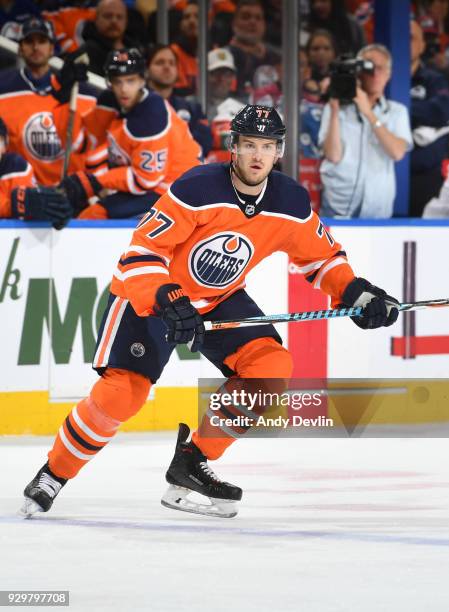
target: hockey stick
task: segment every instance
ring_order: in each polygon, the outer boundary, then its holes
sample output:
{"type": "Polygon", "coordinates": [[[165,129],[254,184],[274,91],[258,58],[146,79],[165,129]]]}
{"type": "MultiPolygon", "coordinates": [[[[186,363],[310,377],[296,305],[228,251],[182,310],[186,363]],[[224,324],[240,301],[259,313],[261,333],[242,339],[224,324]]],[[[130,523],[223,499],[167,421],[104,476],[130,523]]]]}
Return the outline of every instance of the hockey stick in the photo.
{"type": "MultiPolygon", "coordinates": [[[[73,135],[73,131],[76,112],[77,100],[79,89],[79,84],[77,80],[73,85],[70,93],[69,108],[69,113],[66,136],[66,142],[64,152],[63,168],[62,181],[67,177],[70,158],[72,151],[73,135]]],[[[75,63],[83,63],[87,65],[89,62],[88,54],[84,53],[75,59],[75,63]]]]}
{"type": "MultiPolygon", "coordinates": [[[[230,320],[212,321],[204,321],[206,331],[219,330],[256,325],[288,322],[300,322],[318,320],[323,320],[336,318],[362,316],[362,307],[349,307],[344,308],[310,311],[253,317],[230,320]]],[[[449,298],[440,299],[407,303],[402,303],[398,305],[399,311],[411,311],[428,308],[444,307],[449,306],[449,298]]]]}

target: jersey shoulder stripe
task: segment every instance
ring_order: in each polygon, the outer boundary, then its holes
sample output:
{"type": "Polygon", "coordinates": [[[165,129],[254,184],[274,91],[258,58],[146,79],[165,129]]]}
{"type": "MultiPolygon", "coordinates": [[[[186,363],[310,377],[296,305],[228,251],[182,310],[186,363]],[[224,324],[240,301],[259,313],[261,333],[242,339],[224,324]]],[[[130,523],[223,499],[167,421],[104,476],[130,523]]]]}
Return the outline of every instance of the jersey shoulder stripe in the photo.
{"type": "Polygon", "coordinates": [[[125,122],[126,130],[131,138],[138,139],[145,139],[162,136],[165,131],[169,128],[170,120],[168,108],[163,98],[154,92],[145,91],[144,98],[130,111],[125,116],[125,122]]]}
{"type": "Polygon", "coordinates": [[[229,177],[229,164],[220,164],[216,163],[196,166],[185,173],[170,186],[170,193],[184,204],[189,207],[197,208],[214,205],[227,206],[238,208],[238,202],[229,177]]]}

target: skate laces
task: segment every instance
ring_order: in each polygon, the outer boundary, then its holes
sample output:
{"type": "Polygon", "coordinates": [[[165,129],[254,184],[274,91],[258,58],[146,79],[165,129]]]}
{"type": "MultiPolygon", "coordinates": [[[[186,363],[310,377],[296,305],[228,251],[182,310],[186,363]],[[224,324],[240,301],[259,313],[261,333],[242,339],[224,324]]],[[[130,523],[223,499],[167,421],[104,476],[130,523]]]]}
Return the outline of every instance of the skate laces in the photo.
{"type": "Polygon", "coordinates": [[[40,488],[48,494],[52,498],[56,496],[59,492],[63,485],[51,477],[48,473],[44,472],[40,476],[38,486],[40,488]]]}
{"type": "Polygon", "coordinates": [[[202,469],[204,473],[213,479],[218,482],[220,482],[220,480],[214,472],[209,466],[206,462],[200,462],[199,465],[201,469],[202,469]]]}

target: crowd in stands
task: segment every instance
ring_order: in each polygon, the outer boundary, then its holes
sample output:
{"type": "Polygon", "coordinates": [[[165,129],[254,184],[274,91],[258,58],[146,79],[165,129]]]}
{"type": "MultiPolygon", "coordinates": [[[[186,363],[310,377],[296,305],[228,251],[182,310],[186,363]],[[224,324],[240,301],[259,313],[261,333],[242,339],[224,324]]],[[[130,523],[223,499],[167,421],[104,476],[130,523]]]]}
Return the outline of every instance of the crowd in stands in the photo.
{"type": "MultiPolygon", "coordinates": [[[[231,119],[247,103],[269,105],[283,112],[282,25],[282,0],[213,0],[209,1],[208,108],[201,108],[198,99],[198,63],[199,9],[196,0],[170,0],[169,5],[169,45],[157,44],[156,0],[39,0],[0,0],[0,35],[18,43],[18,56],[0,50],[0,185],[12,173],[16,173],[10,187],[0,189],[0,217],[36,218],[43,201],[53,210],[65,191],[70,205],[65,215],[95,218],[138,216],[185,169],[199,163],[230,161],[227,143],[231,119]],[[140,95],[134,99],[119,72],[114,73],[113,62],[127,62],[120,54],[130,51],[140,95]],[[106,92],[87,83],[87,70],[106,78],[106,92]],[[75,112],[69,110],[69,98],[76,82],[80,83],[75,112]],[[52,69],[52,56],[59,56],[64,62],[62,69],[52,69]],[[136,145],[146,139],[150,144],[147,153],[136,145]],[[180,152],[187,150],[180,164],[175,161],[180,152]],[[194,146],[186,146],[186,138],[193,138],[194,146]],[[64,154],[69,140],[70,155],[64,154]],[[74,205],[81,198],[83,206],[74,205]]],[[[300,177],[311,193],[313,206],[328,217],[392,217],[396,190],[394,165],[410,151],[410,216],[449,215],[445,202],[449,149],[449,0],[417,0],[412,3],[410,32],[411,54],[411,110],[384,95],[394,68],[389,50],[374,41],[374,0],[298,0],[301,13],[299,39],[299,133],[300,177]],[[340,58],[356,57],[364,61],[351,99],[345,100],[336,92],[332,75],[340,58]],[[384,185],[381,199],[375,183],[384,185]]]]}

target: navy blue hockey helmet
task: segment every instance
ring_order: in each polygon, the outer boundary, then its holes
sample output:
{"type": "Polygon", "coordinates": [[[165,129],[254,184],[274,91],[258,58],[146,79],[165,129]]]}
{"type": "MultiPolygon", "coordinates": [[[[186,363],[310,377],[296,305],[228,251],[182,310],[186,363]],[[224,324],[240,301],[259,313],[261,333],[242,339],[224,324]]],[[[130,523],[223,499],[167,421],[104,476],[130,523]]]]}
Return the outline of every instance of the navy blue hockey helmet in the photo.
{"type": "Polygon", "coordinates": [[[230,141],[231,148],[236,143],[239,135],[243,135],[261,138],[272,139],[277,140],[280,147],[280,156],[283,152],[286,129],[284,124],[278,112],[273,107],[258,105],[250,105],[248,104],[236,114],[231,123],[230,132],[231,136],[230,141]]]}
{"type": "Polygon", "coordinates": [[[279,114],[275,108],[261,105],[247,105],[236,114],[231,123],[231,133],[279,140],[284,141],[286,129],[279,114]]]}
{"type": "Polygon", "coordinates": [[[115,50],[108,54],[104,68],[106,77],[109,81],[113,77],[134,74],[138,74],[144,77],[145,69],[145,61],[140,51],[136,48],[131,48],[127,49],[115,50]]]}

